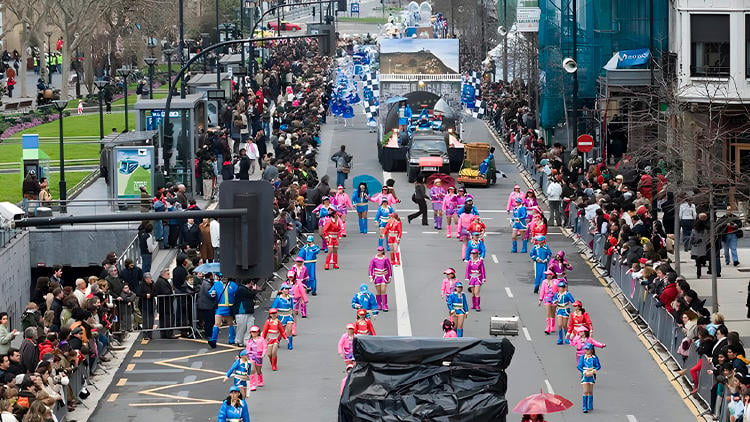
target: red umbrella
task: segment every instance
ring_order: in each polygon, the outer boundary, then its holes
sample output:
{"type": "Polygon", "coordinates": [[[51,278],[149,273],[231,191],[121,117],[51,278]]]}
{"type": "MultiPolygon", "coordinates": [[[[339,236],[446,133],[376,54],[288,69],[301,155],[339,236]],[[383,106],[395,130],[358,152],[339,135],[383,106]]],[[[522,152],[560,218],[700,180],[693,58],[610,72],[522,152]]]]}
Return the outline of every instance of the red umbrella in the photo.
{"type": "Polygon", "coordinates": [[[518,403],[513,410],[514,413],[527,414],[546,414],[564,411],[565,410],[573,406],[573,403],[559,395],[547,393],[542,393],[540,390],[540,393],[528,396],[518,403]]]}
{"type": "Polygon", "coordinates": [[[433,186],[435,179],[440,179],[442,183],[443,188],[447,189],[449,187],[455,187],[455,179],[448,175],[441,173],[434,173],[427,178],[426,183],[427,188],[431,188],[433,186]]]}

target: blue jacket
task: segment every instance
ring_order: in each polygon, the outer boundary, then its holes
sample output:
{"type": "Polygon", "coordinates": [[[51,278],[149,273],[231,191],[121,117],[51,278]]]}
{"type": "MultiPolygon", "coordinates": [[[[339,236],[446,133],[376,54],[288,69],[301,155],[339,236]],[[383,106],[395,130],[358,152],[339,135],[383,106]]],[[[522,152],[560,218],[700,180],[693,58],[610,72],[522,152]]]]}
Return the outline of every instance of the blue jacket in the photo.
{"type": "Polygon", "coordinates": [[[316,261],[318,253],[320,253],[320,247],[313,244],[312,246],[306,245],[299,250],[298,256],[304,259],[306,263],[313,263],[316,261]],[[314,262],[307,262],[312,261],[314,262]]]}
{"type": "Polygon", "coordinates": [[[209,291],[209,296],[211,292],[215,292],[214,299],[219,307],[232,307],[234,303],[234,297],[237,290],[238,286],[234,281],[230,281],[226,286],[220,281],[215,281],[213,285],[209,291]]]}
{"type": "Polygon", "coordinates": [[[352,299],[352,308],[357,309],[356,305],[359,305],[361,309],[370,310],[374,310],[378,308],[377,302],[374,294],[369,291],[366,283],[362,283],[360,286],[360,291],[355,294],[352,299]]]}
{"type": "Polygon", "coordinates": [[[225,401],[223,402],[218,414],[218,422],[226,422],[233,419],[237,419],[243,422],[251,422],[250,418],[247,404],[245,400],[241,400],[241,407],[237,408],[229,404],[225,401]]]}
{"type": "Polygon", "coordinates": [[[227,372],[225,377],[229,378],[233,377],[244,380],[247,380],[250,372],[251,364],[249,361],[243,363],[241,359],[236,359],[233,364],[227,372]]]}
{"type": "Polygon", "coordinates": [[[472,239],[470,239],[467,244],[464,260],[469,262],[470,258],[471,250],[475,249],[479,250],[479,254],[482,259],[484,259],[486,254],[486,250],[485,245],[483,240],[479,239],[478,245],[474,244],[472,239]]]}
{"type": "Polygon", "coordinates": [[[465,293],[458,294],[458,293],[454,291],[446,299],[449,312],[454,310],[458,313],[462,313],[461,310],[464,313],[468,312],[468,306],[466,297],[465,293]]]}
{"type": "Polygon", "coordinates": [[[394,212],[393,208],[389,206],[387,210],[389,211],[385,212],[384,212],[382,207],[379,206],[376,213],[375,218],[376,223],[381,227],[385,227],[386,224],[389,219],[391,214],[394,212]]]}
{"type": "MultiPolygon", "coordinates": [[[[475,215],[479,215],[479,213],[476,207],[477,206],[472,206],[471,214],[475,215]]],[[[464,213],[464,209],[463,207],[459,207],[457,211],[457,215],[460,215],[464,213]]]]}
{"type": "Polygon", "coordinates": [[[530,259],[536,263],[540,263],[547,264],[552,256],[552,251],[546,244],[542,246],[537,245],[533,247],[530,253],[530,259]]]}

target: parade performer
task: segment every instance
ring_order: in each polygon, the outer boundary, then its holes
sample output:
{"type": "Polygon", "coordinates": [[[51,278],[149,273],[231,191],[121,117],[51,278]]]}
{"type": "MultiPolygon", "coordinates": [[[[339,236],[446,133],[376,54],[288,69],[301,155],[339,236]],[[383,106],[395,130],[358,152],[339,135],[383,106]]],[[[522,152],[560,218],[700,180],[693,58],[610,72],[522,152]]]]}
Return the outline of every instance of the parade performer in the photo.
{"type": "Polygon", "coordinates": [[[524,197],[520,190],[521,190],[520,186],[516,184],[513,189],[513,190],[509,195],[506,210],[509,213],[511,213],[517,204],[516,200],[517,198],[523,200],[524,197]]]}
{"type": "Polygon", "coordinates": [[[447,297],[453,292],[455,283],[457,282],[455,274],[455,270],[453,268],[449,268],[444,271],[445,277],[442,282],[441,295],[444,300],[447,300],[447,297]]]}
{"type": "Polygon", "coordinates": [[[479,213],[475,205],[474,206],[473,196],[467,194],[464,198],[463,206],[459,206],[457,213],[459,216],[462,214],[467,212],[475,216],[479,216],[479,213]]]}
{"type": "Polygon", "coordinates": [[[294,276],[293,281],[298,281],[302,283],[306,288],[310,288],[309,285],[309,274],[307,268],[304,264],[304,258],[299,256],[295,258],[295,263],[289,271],[293,272],[294,276]]]}
{"type": "Polygon", "coordinates": [[[546,312],[546,316],[545,333],[548,335],[554,331],[555,325],[555,317],[556,305],[553,304],[553,299],[558,290],[558,280],[555,279],[555,273],[548,269],[545,273],[546,279],[541,284],[539,295],[539,306],[544,305],[546,312]]]}
{"type": "Polygon", "coordinates": [[[281,321],[278,318],[278,311],[275,307],[268,310],[269,316],[264,325],[262,333],[262,336],[267,343],[267,352],[271,365],[273,371],[277,371],[277,357],[279,344],[281,339],[287,339],[285,328],[281,321]]]}
{"type": "Polygon", "coordinates": [[[220,422],[250,422],[248,406],[241,393],[239,386],[232,386],[229,391],[229,396],[223,401],[218,414],[217,421],[220,422]]]}
{"type": "Polygon", "coordinates": [[[352,364],[350,364],[346,365],[345,374],[341,381],[340,388],[340,395],[343,394],[343,390],[344,388],[349,375],[354,366],[353,362],[352,364]]]}
{"type": "Polygon", "coordinates": [[[329,265],[332,265],[334,269],[339,269],[338,260],[338,254],[339,238],[341,237],[342,229],[341,221],[336,211],[332,211],[328,219],[323,226],[323,233],[330,249],[326,256],[326,262],[324,266],[325,271],[329,269],[329,265]]]}
{"type": "Polygon", "coordinates": [[[271,307],[278,310],[279,318],[281,325],[284,326],[285,336],[284,336],[288,341],[288,349],[293,351],[293,336],[295,335],[294,331],[296,331],[293,313],[293,298],[290,294],[291,286],[285,282],[279,287],[279,292],[273,302],[271,307]]]}
{"type": "Polygon", "coordinates": [[[368,229],[367,226],[367,216],[369,201],[370,199],[367,184],[363,182],[358,185],[357,191],[352,194],[351,200],[355,206],[358,215],[359,231],[362,234],[367,234],[368,229]]]}
{"type": "Polygon", "coordinates": [[[345,190],[344,186],[340,185],[337,187],[337,191],[333,198],[332,202],[340,216],[342,227],[342,236],[345,237],[347,236],[346,222],[346,218],[348,210],[353,210],[355,209],[349,196],[344,192],[345,190]]]}
{"type": "Polygon", "coordinates": [[[360,335],[376,335],[373,325],[371,321],[367,316],[367,310],[361,309],[357,311],[355,324],[355,334],[360,335]]]}
{"type": "Polygon", "coordinates": [[[225,322],[228,323],[228,344],[235,344],[236,328],[234,318],[232,314],[232,307],[234,303],[234,297],[238,287],[236,283],[224,277],[219,281],[215,281],[209,291],[209,295],[215,300],[218,306],[215,311],[215,315],[214,326],[212,330],[212,335],[208,343],[212,348],[216,348],[216,344],[220,332],[220,328],[225,322]]]}
{"type": "Polygon", "coordinates": [[[474,215],[472,221],[469,226],[469,231],[473,233],[474,232],[480,232],[480,239],[484,239],[486,232],[486,226],[479,215],[474,215]]]}
{"type": "Polygon", "coordinates": [[[374,195],[370,197],[370,201],[377,203],[382,204],[383,200],[385,199],[388,205],[391,206],[400,202],[396,197],[390,190],[388,186],[383,186],[381,192],[374,195]]]}
{"type": "Polygon", "coordinates": [[[468,312],[467,308],[468,306],[466,296],[463,292],[463,284],[459,281],[454,284],[454,292],[449,295],[447,299],[447,305],[450,318],[454,320],[455,324],[457,337],[463,337],[463,324],[468,312]]]}
{"type": "Polygon", "coordinates": [[[370,279],[370,281],[374,283],[376,290],[376,301],[378,305],[378,309],[388,312],[388,306],[387,285],[392,281],[392,268],[390,260],[385,256],[384,247],[378,246],[376,255],[371,260],[368,272],[370,279]]]}
{"type": "Polygon", "coordinates": [[[457,209],[460,209],[464,207],[467,198],[474,198],[470,195],[467,195],[467,192],[465,187],[459,187],[456,199],[457,205],[457,209]]]}
{"type": "Polygon", "coordinates": [[[234,380],[234,386],[239,387],[242,395],[246,397],[249,377],[251,369],[251,365],[248,359],[248,354],[246,350],[239,351],[239,358],[235,360],[233,364],[227,372],[222,382],[226,382],[232,376],[234,380]]]}
{"type": "Polygon", "coordinates": [[[442,181],[438,178],[436,178],[433,183],[433,185],[430,189],[430,197],[432,204],[434,220],[434,228],[438,230],[442,230],[443,214],[443,201],[447,193],[445,189],[442,185],[442,181]]]}
{"type": "Polygon", "coordinates": [[[308,286],[311,290],[313,296],[317,296],[317,287],[316,268],[317,256],[321,250],[314,242],[314,238],[312,235],[308,235],[306,239],[308,243],[300,249],[298,256],[302,258],[308,274],[308,286]]]}
{"type": "Polygon", "coordinates": [[[381,204],[378,208],[375,217],[375,221],[379,229],[378,246],[388,246],[384,245],[385,233],[385,228],[387,224],[390,219],[390,216],[394,211],[392,207],[389,204],[387,197],[383,197],[381,204]]]}
{"type": "Polygon", "coordinates": [[[328,248],[327,241],[323,233],[323,227],[325,223],[326,223],[331,212],[332,207],[328,196],[323,196],[321,200],[321,204],[314,208],[313,212],[318,219],[318,233],[322,240],[321,248],[324,252],[328,252],[328,248]]]}
{"type": "Polygon", "coordinates": [[[536,198],[535,193],[533,189],[528,189],[524,198],[523,204],[526,208],[527,212],[526,220],[527,226],[527,230],[524,237],[527,241],[534,238],[530,237],[531,229],[530,224],[532,221],[534,216],[542,213],[542,209],[538,206],[538,202],[536,198]]]}
{"type": "Polygon", "coordinates": [[[251,336],[247,343],[246,348],[251,365],[250,381],[249,391],[255,391],[256,387],[263,387],[264,383],[262,369],[263,359],[266,354],[268,347],[266,340],[260,336],[260,328],[255,325],[249,328],[251,336]]]}
{"type": "Polygon", "coordinates": [[[516,197],[515,200],[516,206],[513,210],[512,225],[513,234],[512,235],[512,246],[511,253],[517,253],[517,240],[519,236],[521,237],[523,244],[521,252],[526,254],[527,250],[527,240],[524,238],[527,227],[526,220],[527,214],[525,206],[523,205],[523,201],[520,197],[516,197]]]}
{"type": "Polygon", "coordinates": [[[442,209],[446,219],[447,231],[446,237],[451,238],[451,228],[452,224],[455,224],[455,229],[456,237],[458,237],[458,218],[457,214],[458,206],[458,202],[455,187],[451,186],[448,188],[442,204],[442,209]]]}
{"type": "Polygon", "coordinates": [[[581,301],[576,301],[572,304],[573,308],[573,311],[570,316],[568,323],[567,332],[568,337],[571,338],[577,334],[578,334],[578,328],[585,327],[589,334],[593,335],[593,325],[589,315],[582,306],[581,301]]]}
{"type": "Polygon", "coordinates": [[[556,318],[558,334],[557,344],[559,345],[564,343],[569,345],[569,341],[564,334],[567,327],[568,321],[571,311],[570,306],[576,301],[567,288],[567,283],[564,281],[558,281],[558,289],[553,298],[553,303],[556,307],[556,318]]]}
{"type": "Polygon", "coordinates": [[[470,251],[474,250],[478,250],[480,259],[484,259],[486,254],[486,250],[484,242],[481,238],[481,232],[476,231],[471,233],[471,239],[467,242],[466,253],[464,257],[464,261],[468,261],[470,258],[470,251]]]}
{"type": "Polygon", "coordinates": [[[346,325],[346,332],[342,334],[338,342],[338,353],[344,360],[345,366],[354,363],[353,346],[353,341],[355,334],[355,325],[351,323],[346,325]]]}
{"type": "Polygon", "coordinates": [[[564,250],[559,250],[555,255],[550,261],[548,265],[548,269],[554,272],[559,278],[564,278],[566,271],[571,271],[573,268],[568,262],[566,258],[564,250]]]}
{"type": "Polygon", "coordinates": [[[356,310],[364,309],[368,311],[372,311],[373,314],[377,315],[379,306],[378,305],[375,295],[368,290],[368,286],[366,283],[362,283],[358,292],[353,295],[352,300],[352,308],[356,310]]]}
{"type": "Polygon", "coordinates": [[[540,285],[545,276],[544,274],[547,269],[548,263],[552,257],[551,249],[546,244],[546,236],[537,236],[535,239],[536,243],[532,249],[530,255],[531,260],[535,263],[535,275],[533,292],[538,294],[540,285]]]}
{"type": "Polygon", "coordinates": [[[471,309],[481,311],[480,300],[480,292],[481,286],[485,283],[486,279],[484,261],[479,256],[479,251],[476,249],[472,249],[470,259],[466,265],[466,273],[465,278],[470,287],[469,288],[472,294],[472,305],[471,309]]]}
{"type": "Polygon", "coordinates": [[[296,325],[298,317],[307,318],[307,308],[308,298],[306,290],[306,286],[298,279],[292,279],[292,287],[291,291],[293,299],[293,312],[295,324],[293,335],[296,335],[296,325]]]}
{"type": "Polygon", "coordinates": [[[570,343],[576,350],[576,363],[580,358],[581,356],[585,354],[586,345],[590,344],[596,347],[601,348],[605,348],[606,344],[599,342],[592,338],[590,333],[585,326],[577,326],[576,329],[576,334],[570,339],[570,343]]]}
{"type": "Polygon", "coordinates": [[[538,236],[547,236],[547,221],[544,215],[541,211],[536,213],[535,213],[531,221],[528,226],[528,232],[531,239],[534,239],[538,236]]]}
{"type": "Polygon", "coordinates": [[[400,242],[402,235],[402,223],[397,213],[393,212],[390,216],[390,218],[385,227],[384,234],[387,240],[387,243],[390,249],[390,260],[394,266],[401,266],[400,242]]]}
{"type": "Polygon", "coordinates": [[[601,365],[598,356],[596,356],[593,344],[587,344],[585,347],[585,354],[579,358],[577,367],[581,374],[582,396],[582,405],[583,413],[587,413],[593,410],[593,391],[596,378],[596,373],[601,369],[601,365]]]}
{"type": "Polygon", "coordinates": [[[460,256],[462,261],[467,253],[467,244],[470,237],[470,233],[469,228],[473,220],[474,216],[470,211],[472,206],[468,204],[464,204],[463,212],[458,215],[458,223],[457,230],[459,234],[458,238],[462,245],[461,254],[460,256]]]}
{"type": "Polygon", "coordinates": [[[445,319],[443,322],[442,327],[444,333],[443,337],[444,339],[451,338],[456,338],[458,337],[457,333],[455,329],[455,325],[453,321],[449,319],[445,319]]]}

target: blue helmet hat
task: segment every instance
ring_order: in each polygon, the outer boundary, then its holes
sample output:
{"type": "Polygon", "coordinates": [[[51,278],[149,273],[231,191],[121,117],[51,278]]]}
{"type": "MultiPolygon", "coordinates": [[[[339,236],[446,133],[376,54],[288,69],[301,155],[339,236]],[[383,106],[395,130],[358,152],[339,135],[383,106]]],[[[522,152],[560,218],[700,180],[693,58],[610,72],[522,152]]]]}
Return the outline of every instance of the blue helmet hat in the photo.
{"type": "Polygon", "coordinates": [[[456,282],[454,285],[454,289],[456,287],[463,287],[463,286],[462,282],[458,281],[460,282],[456,282]]]}
{"type": "Polygon", "coordinates": [[[542,235],[537,235],[539,236],[536,236],[535,240],[539,241],[540,242],[546,241],[546,237],[542,235]]]}
{"type": "Polygon", "coordinates": [[[284,283],[280,286],[279,290],[289,289],[292,287],[289,284],[285,283],[284,283]]]}
{"type": "Polygon", "coordinates": [[[515,199],[516,204],[517,203],[521,203],[524,201],[521,198],[517,197],[515,199]]]}
{"type": "Polygon", "coordinates": [[[472,232],[472,236],[479,236],[482,234],[479,232],[472,232]]]}
{"type": "Polygon", "coordinates": [[[234,385],[230,387],[229,392],[240,392],[240,387],[235,385],[234,385]]]}
{"type": "Polygon", "coordinates": [[[586,343],[584,346],[584,350],[592,350],[594,347],[595,346],[591,343],[586,343]]]}
{"type": "Polygon", "coordinates": [[[558,287],[567,287],[567,283],[564,281],[559,281],[558,283],[558,287]]]}
{"type": "Polygon", "coordinates": [[[360,286],[360,292],[366,292],[368,291],[368,287],[367,283],[362,283],[360,286]]]}
{"type": "Polygon", "coordinates": [[[310,235],[308,235],[306,239],[307,242],[310,243],[314,242],[314,236],[310,235]]]}
{"type": "Polygon", "coordinates": [[[247,356],[247,351],[245,350],[243,350],[239,352],[239,357],[247,356]]]}

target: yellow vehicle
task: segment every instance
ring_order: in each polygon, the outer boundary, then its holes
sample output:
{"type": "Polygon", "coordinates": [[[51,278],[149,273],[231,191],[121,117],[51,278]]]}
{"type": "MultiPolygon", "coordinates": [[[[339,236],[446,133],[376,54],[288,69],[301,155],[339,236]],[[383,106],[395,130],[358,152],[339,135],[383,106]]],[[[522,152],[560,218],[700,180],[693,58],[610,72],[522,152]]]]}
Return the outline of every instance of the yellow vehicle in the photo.
{"type": "Polygon", "coordinates": [[[478,185],[486,187],[496,183],[497,177],[494,157],[489,144],[481,142],[464,143],[464,160],[456,182],[466,185],[478,185]]]}
{"type": "MultiPolygon", "coordinates": [[[[253,34],[253,38],[263,38],[274,37],[276,36],[276,32],[274,31],[262,29],[256,29],[253,34]]],[[[254,44],[265,47],[270,46],[271,42],[269,41],[262,41],[254,44]]]]}

